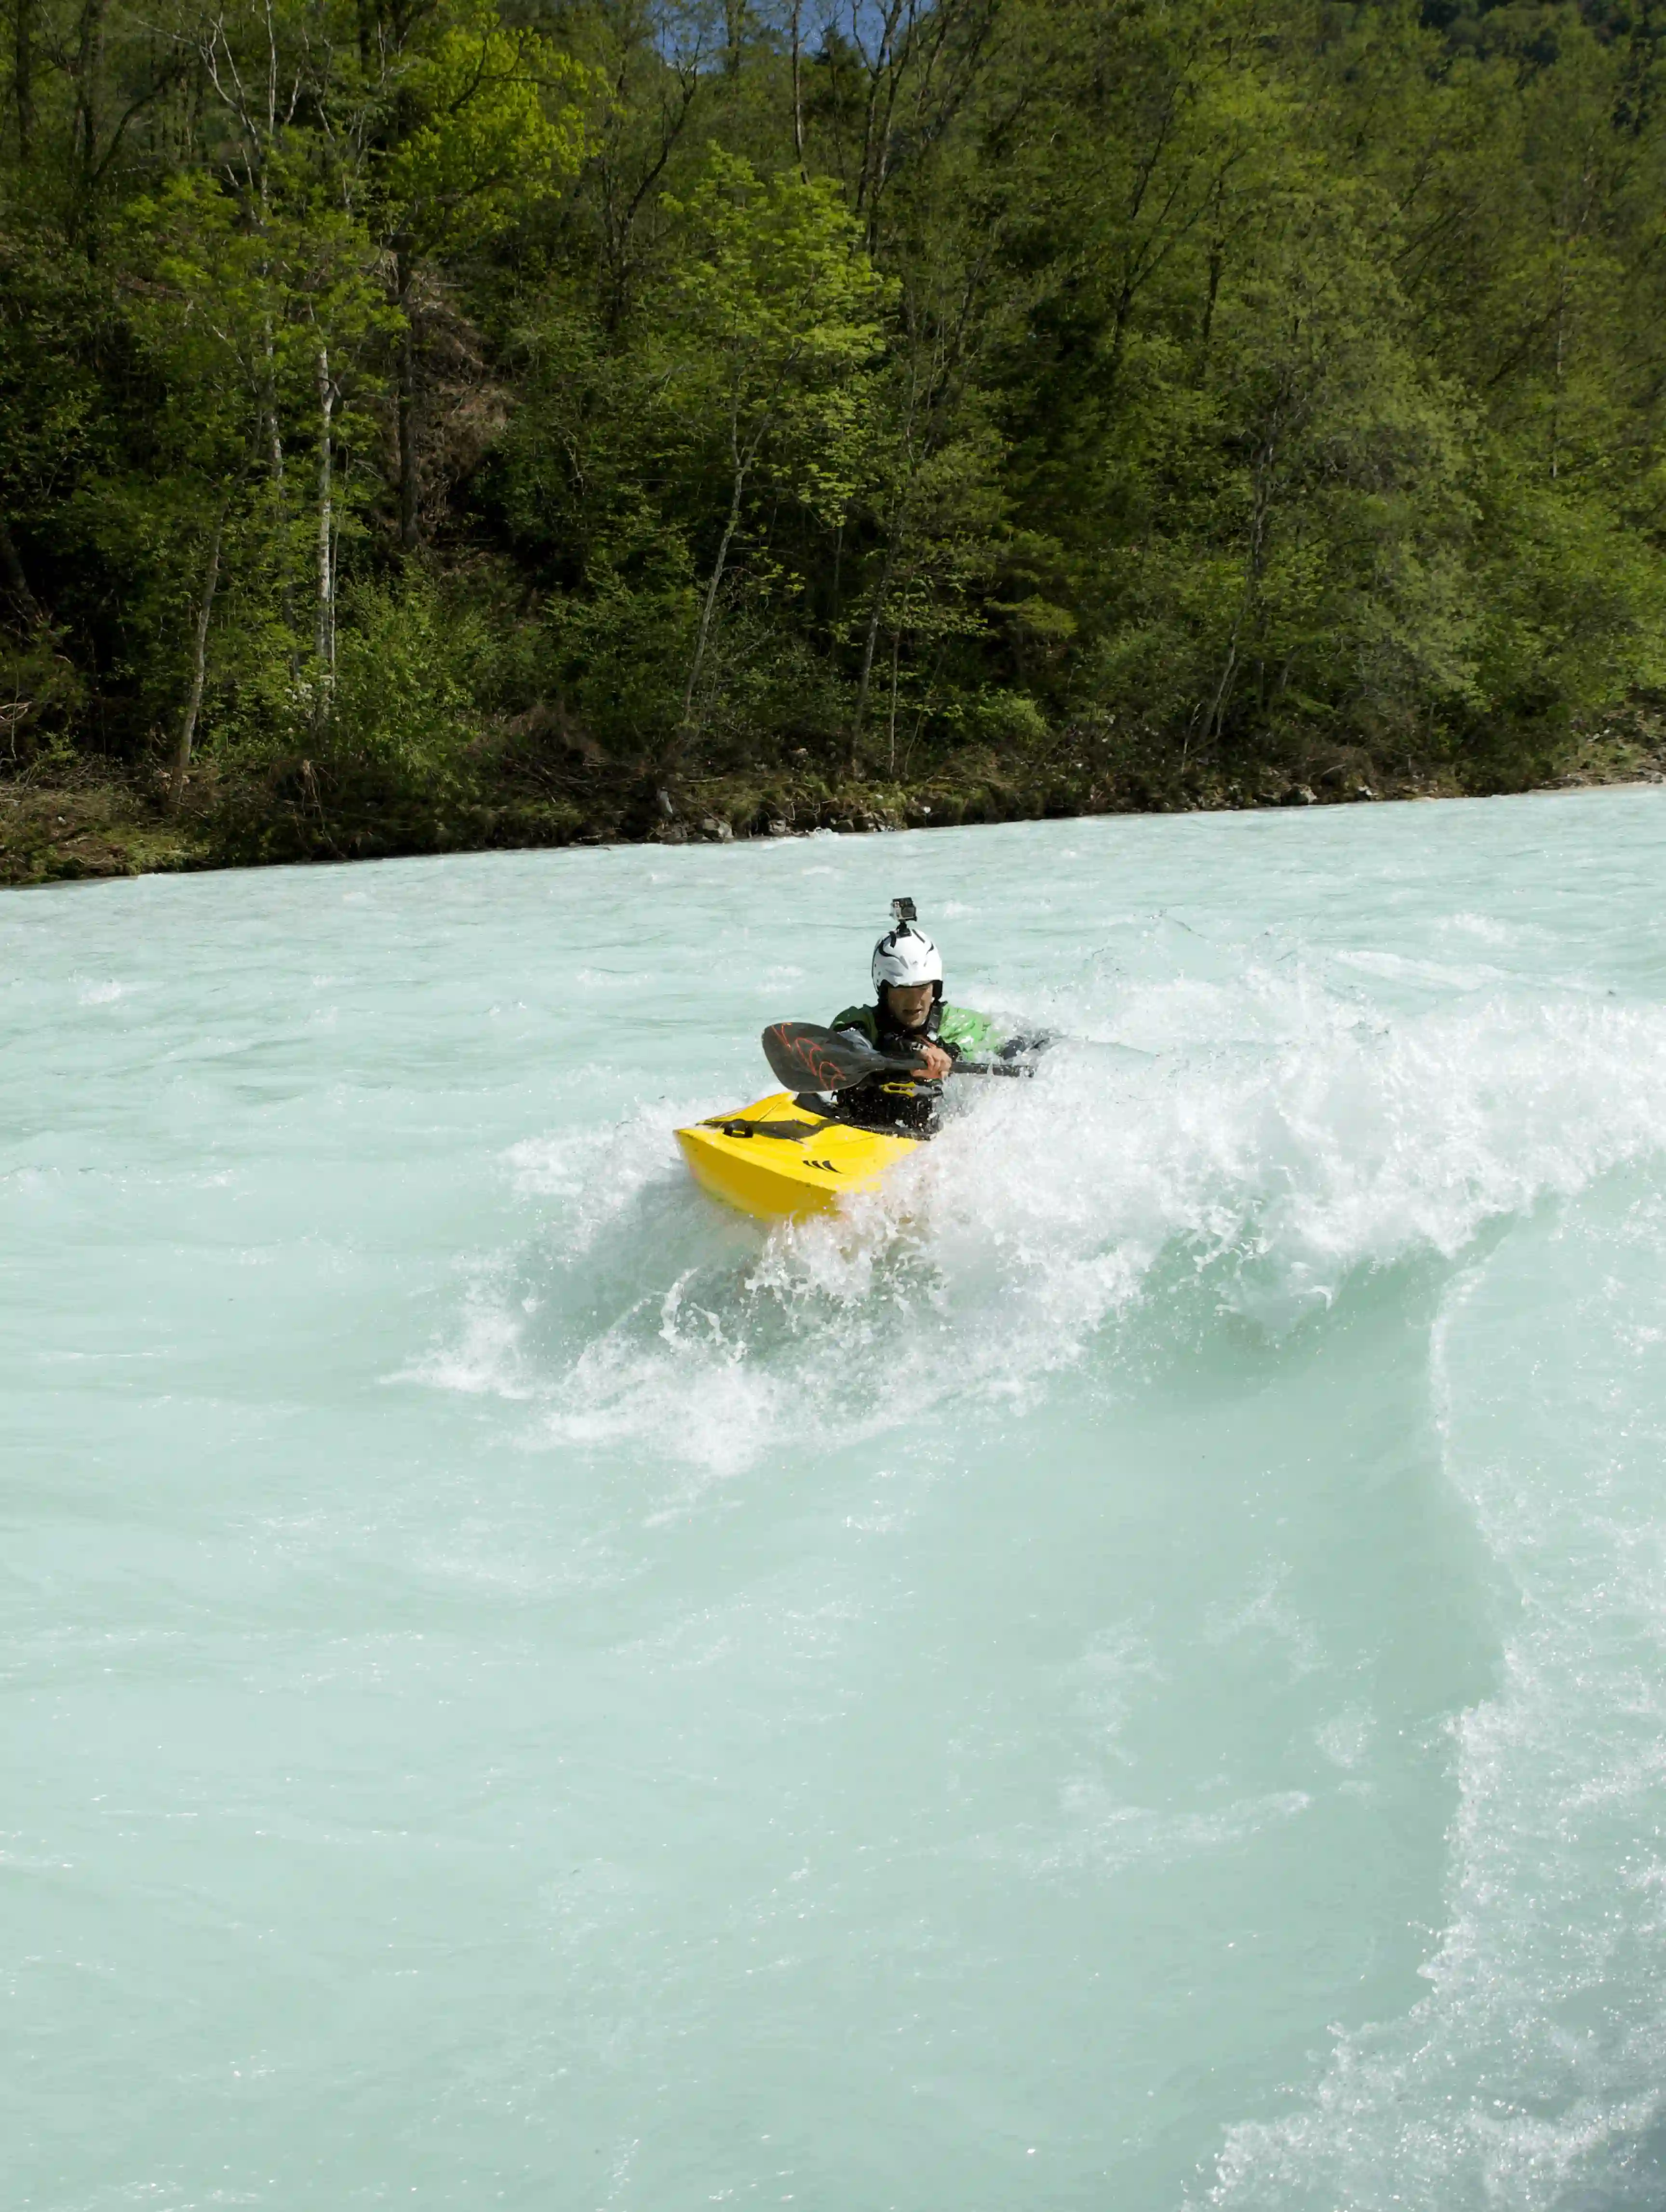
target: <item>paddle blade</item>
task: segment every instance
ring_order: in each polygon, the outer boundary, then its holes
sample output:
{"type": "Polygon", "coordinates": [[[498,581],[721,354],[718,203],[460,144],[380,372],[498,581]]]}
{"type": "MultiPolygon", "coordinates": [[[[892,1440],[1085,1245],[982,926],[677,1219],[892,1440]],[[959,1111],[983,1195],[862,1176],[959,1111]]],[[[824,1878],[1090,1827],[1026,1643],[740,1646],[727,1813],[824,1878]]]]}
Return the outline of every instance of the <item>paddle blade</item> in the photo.
{"type": "Polygon", "coordinates": [[[763,1050],[773,1073],[786,1089],[795,1091],[836,1091],[858,1084],[878,1073],[915,1071],[919,1063],[880,1054],[862,1040],[807,1023],[781,1022],[772,1024],[763,1033],[763,1050]]]}

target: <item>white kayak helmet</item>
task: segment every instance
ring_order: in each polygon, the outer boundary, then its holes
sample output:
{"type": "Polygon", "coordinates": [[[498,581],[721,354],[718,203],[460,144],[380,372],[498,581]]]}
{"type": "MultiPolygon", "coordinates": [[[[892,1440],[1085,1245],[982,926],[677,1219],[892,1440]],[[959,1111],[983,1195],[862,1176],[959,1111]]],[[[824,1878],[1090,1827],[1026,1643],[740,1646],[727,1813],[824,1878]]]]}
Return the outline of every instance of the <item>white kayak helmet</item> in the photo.
{"type": "Polygon", "coordinates": [[[877,994],[890,987],[909,987],[928,983],[935,987],[936,995],[941,998],[944,974],[941,957],[935,944],[915,927],[915,910],[913,900],[899,898],[892,902],[893,927],[876,944],[872,962],[872,978],[877,994]]]}

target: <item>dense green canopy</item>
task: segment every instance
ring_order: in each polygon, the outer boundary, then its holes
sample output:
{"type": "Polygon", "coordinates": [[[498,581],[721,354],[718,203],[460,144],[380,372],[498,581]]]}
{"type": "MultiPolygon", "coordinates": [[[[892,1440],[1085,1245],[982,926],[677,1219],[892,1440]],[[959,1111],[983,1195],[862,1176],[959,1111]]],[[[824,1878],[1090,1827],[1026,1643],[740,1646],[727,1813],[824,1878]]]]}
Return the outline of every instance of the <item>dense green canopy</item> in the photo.
{"type": "Polygon", "coordinates": [[[1443,760],[1499,782],[1541,769],[1572,728],[1666,677],[1663,409],[1666,404],[1666,121],[1649,2],[1453,8],[1244,0],[857,0],[840,10],[690,0],[11,0],[0,157],[0,584],[13,763],[81,753],[187,771],[440,810],[489,775],[558,794],[589,776],[680,808],[704,778],[788,763],[826,778],[952,776],[956,763],[1052,755],[1183,791],[1199,779],[1443,760]]]}

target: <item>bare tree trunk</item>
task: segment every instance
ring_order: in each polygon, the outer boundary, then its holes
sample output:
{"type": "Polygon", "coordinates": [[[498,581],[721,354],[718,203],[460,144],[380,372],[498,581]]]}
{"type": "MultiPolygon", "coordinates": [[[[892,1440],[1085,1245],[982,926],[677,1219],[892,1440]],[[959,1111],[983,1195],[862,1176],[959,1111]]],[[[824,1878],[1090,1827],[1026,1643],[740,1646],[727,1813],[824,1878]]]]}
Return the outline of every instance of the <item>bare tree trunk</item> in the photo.
{"type": "Polygon", "coordinates": [[[264,389],[262,401],[277,574],[292,675],[298,680],[301,673],[301,647],[297,632],[295,580],[292,567],[294,549],[289,538],[286,466],[279,404],[274,331],[270,313],[264,325],[264,389]]]}
{"type": "Polygon", "coordinates": [[[860,743],[866,720],[877,641],[885,609],[894,563],[895,532],[888,541],[885,560],[866,627],[857,697],[852,714],[847,745],[847,772],[854,777],[858,770],[860,743]]]}
{"type": "MultiPolygon", "coordinates": [[[[1270,437],[1259,459],[1252,505],[1251,526],[1243,587],[1229,636],[1227,652],[1203,727],[1201,744],[1207,745],[1223,731],[1231,685],[1238,665],[1240,644],[1244,623],[1257,599],[1265,554],[1266,532],[1272,504],[1270,477],[1277,455],[1277,434],[1270,437]]],[[[1192,745],[1189,727],[1182,750],[1181,771],[1184,774],[1192,745]]]]}
{"type": "Polygon", "coordinates": [[[319,347],[316,367],[319,405],[317,579],[315,642],[317,692],[314,720],[321,730],[329,721],[335,659],[335,612],[332,533],[333,525],[333,462],[331,427],[336,392],[330,378],[327,349],[319,347]]]}
{"type": "MultiPolygon", "coordinates": [[[[801,72],[801,0],[792,0],[790,23],[791,54],[791,88],[794,148],[801,180],[807,184],[807,170],[806,166],[801,72]]],[[[25,0],[17,0],[21,9],[25,0]]]]}
{"type": "Polygon", "coordinates": [[[1566,337],[1569,283],[1568,258],[1565,251],[1560,274],[1555,321],[1554,369],[1549,429],[1549,477],[1554,483],[1558,480],[1560,471],[1560,437],[1564,386],[1566,337]]]}
{"type": "Polygon", "coordinates": [[[418,409],[416,349],[414,304],[411,295],[413,270],[403,251],[396,255],[395,267],[399,307],[405,321],[400,348],[398,403],[398,432],[399,479],[399,543],[401,553],[408,556],[416,550],[418,539],[418,409]]]}
{"type": "Polygon", "coordinates": [[[868,94],[865,108],[862,145],[854,199],[856,210],[867,212],[871,243],[873,217],[869,196],[877,198],[890,161],[888,137],[901,58],[897,47],[897,29],[903,18],[909,0],[885,0],[873,23],[873,56],[870,61],[859,41],[856,47],[868,79],[868,94]],[[884,96],[884,113],[881,117],[882,93],[884,96]]]}
{"type": "Polygon", "coordinates": [[[17,124],[20,161],[27,164],[32,155],[34,116],[33,76],[33,29],[35,0],[15,0],[14,28],[13,88],[17,124]]]}
{"type": "Polygon", "coordinates": [[[1223,276],[1225,240],[1220,228],[1220,213],[1224,195],[1221,185],[1218,181],[1213,197],[1215,216],[1208,240],[1206,298],[1200,334],[1199,351],[1201,376],[1202,365],[1207,362],[1220,284],[1223,276]]]}
{"type": "Polygon", "coordinates": [[[272,0],[264,0],[264,15],[267,35],[267,90],[265,143],[262,150],[261,201],[264,214],[267,203],[267,173],[269,151],[276,146],[279,63],[276,22],[272,0]]]}
{"type": "Polygon", "coordinates": [[[696,731],[694,705],[709,639],[718,596],[732,544],[739,526],[746,473],[745,464],[738,465],[733,477],[729,512],[702,603],[694,653],[685,689],[681,717],[673,750],[666,764],[668,769],[677,764],[696,731]]]}
{"type": "MultiPolygon", "coordinates": [[[[774,417],[774,398],[743,441],[738,403],[732,400],[727,433],[732,460],[732,488],[728,514],[702,605],[694,653],[686,684],[678,729],[660,765],[667,774],[676,770],[698,727],[695,703],[714,618],[715,609],[730,551],[739,528],[748,476],[763,448],[774,417]]],[[[790,363],[784,364],[775,388],[778,394],[790,363]]]]}
{"type": "Polygon", "coordinates": [[[103,61],[106,0],[83,0],[74,71],[75,85],[76,165],[76,205],[77,218],[90,197],[97,170],[98,95],[103,61]]]}
{"type": "Polygon", "coordinates": [[[889,775],[893,781],[896,775],[897,721],[897,715],[901,632],[899,624],[893,631],[889,711],[889,775]]]}
{"type": "Polygon", "coordinates": [[[281,501],[284,488],[284,460],[283,449],[277,374],[275,337],[271,314],[266,315],[264,325],[263,348],[264,368],[264,391],[263,395],[271,481],[275,498],[281,501]]]}
{"type": "Polygon", "coordinates": [[[175,751],[167,802],[169,812],[177,812],[182,800],[205,681],[207,640],[218,577],[226,509],[222,507],[216,521],[195,629],[192,684],[175,751]]]}
{"type": "MultiPolygon", "coordinates": [[[[860,749],[866,720],[877,641],[887,607],[900,544],[904,541],[909,525],[913,483],[921,459],[915,441],[915,410],[920,397],[917,369],[911,378],[903,429],[903,459],[904,473],[894,498],[888,520],[885,561],[867,624],[856,702],[852,716],[847,746],[847,772],[854,776],[858,770],[860,749]]],[[[924,441],[927,453],[931,449],[932,435],[928,422],[924,441]]]]}

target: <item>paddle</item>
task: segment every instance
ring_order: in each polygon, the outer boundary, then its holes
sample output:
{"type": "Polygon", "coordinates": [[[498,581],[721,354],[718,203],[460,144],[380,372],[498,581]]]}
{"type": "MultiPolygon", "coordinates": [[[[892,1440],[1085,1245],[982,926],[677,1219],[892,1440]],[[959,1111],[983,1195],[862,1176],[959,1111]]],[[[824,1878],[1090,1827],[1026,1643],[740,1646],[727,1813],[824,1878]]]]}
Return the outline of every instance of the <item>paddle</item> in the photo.
{"type": "MultiPolygon", "coordinates": [[[[892,1073],[919,1076],[921,1064],[915,1056],[885,1054],[856,1037],[806,1023],[782,1022],[771,1024],[763,1034],[763,1049],[773,1073],[784,1086],[791,1090],[839,1091],[879,1074],[892,1073]]],[[[1020,1078],[1031,1073],[1028,1066],[1015,1062],[958,1060],[952,1064],[952,1073],[1020,1078]]]]}

